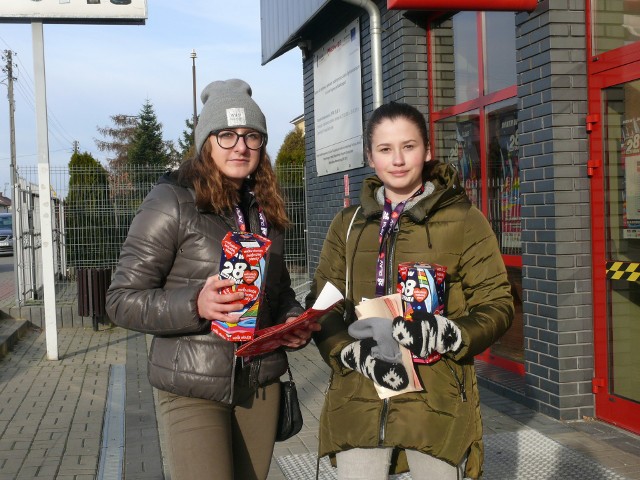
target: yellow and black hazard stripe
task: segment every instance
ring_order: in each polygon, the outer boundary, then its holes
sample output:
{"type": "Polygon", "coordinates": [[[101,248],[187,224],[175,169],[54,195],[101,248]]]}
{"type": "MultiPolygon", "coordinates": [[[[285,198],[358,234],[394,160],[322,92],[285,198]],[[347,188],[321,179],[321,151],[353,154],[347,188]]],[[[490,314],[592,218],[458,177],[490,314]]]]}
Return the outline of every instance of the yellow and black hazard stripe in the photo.
{"type": "Polygon", "coordinates": [[[637,281],[640,279],[640,263],[628,262],[620,262],[612,261],[606,264],[606,279],[618,280],[637,281]]]}

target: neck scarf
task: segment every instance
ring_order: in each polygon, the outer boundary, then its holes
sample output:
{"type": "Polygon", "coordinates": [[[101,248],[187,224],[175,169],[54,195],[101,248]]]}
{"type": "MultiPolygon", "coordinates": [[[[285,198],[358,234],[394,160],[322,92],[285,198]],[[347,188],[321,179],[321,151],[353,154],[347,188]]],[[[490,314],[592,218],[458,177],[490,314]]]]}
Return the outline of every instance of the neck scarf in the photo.
{"type": "Polygon", "coordinates": [[[389,234],[396,226],[407,202],[415,197],[424,193],[424,185],[422,185],[411,197],[397,204],[395,208],[392,208],[391,200],[385,197],[383,212],[380,225],[379,238],[379,252],[376,271],[376,297],[385,296],[385,286],[386,280],[385,276],[386,264],[386,252],[389,234]]]}

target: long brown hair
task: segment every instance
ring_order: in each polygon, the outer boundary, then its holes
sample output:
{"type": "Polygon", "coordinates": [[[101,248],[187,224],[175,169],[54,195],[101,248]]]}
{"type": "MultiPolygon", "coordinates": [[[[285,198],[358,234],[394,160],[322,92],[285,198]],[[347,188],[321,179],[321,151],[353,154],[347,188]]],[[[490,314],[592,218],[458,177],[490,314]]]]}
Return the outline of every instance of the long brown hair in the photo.
{"type": "MultiPolygon", "coordinates": [[[[193,186],[196,194],[196,207],[219,214],[228,214],[240,201],[238,189],[227,177],[222,174],[211,157],[212,149],[209,141],[205,141],[199,153],[182,163],[178,171],[178,180],[180,184],[193,186]]],[[[259,162],[257,168],[251,175],[252,189],[256,199],[266,217],[270,227],[283,231],[290,223],[285,209],[284,202],[278,183],[264,145],[261,149],[259,162]]]]}

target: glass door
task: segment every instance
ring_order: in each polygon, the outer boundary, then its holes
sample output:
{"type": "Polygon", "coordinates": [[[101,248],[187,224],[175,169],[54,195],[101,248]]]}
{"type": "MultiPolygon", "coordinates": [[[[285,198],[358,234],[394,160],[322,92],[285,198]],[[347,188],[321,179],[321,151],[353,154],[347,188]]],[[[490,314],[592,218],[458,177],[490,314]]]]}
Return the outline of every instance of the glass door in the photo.
{"type": "Polygon", "coordinates": [[[596,398],[596,417],[640,434],[640,64],[631,64],[591,76],[593,85],[600,94],[592,94],[592,102],[597,101],[600,112],[589,119],[594,122],[589,167],[592,178],[593,232],[594,250],[594,333],[595,363],[593,388],[596,398]]]}

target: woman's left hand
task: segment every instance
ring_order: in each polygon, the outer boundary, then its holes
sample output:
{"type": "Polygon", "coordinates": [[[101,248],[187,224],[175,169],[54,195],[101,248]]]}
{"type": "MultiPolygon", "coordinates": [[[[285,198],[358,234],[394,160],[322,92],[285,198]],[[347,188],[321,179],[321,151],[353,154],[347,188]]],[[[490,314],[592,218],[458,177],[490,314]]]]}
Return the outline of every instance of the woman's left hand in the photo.
{"type": "MultiPolygon", "coordinates": [[[[313,332],[321,330],[321,326],[315,322],[303,327],[297,328],[284,335],[281,340],[281,345],[290,348],[298,348],[306,345],[309,341],[313,332]]],[[[285,324],[293,321],[297,317],[291,317],[286,320],[285,324]]]]}

